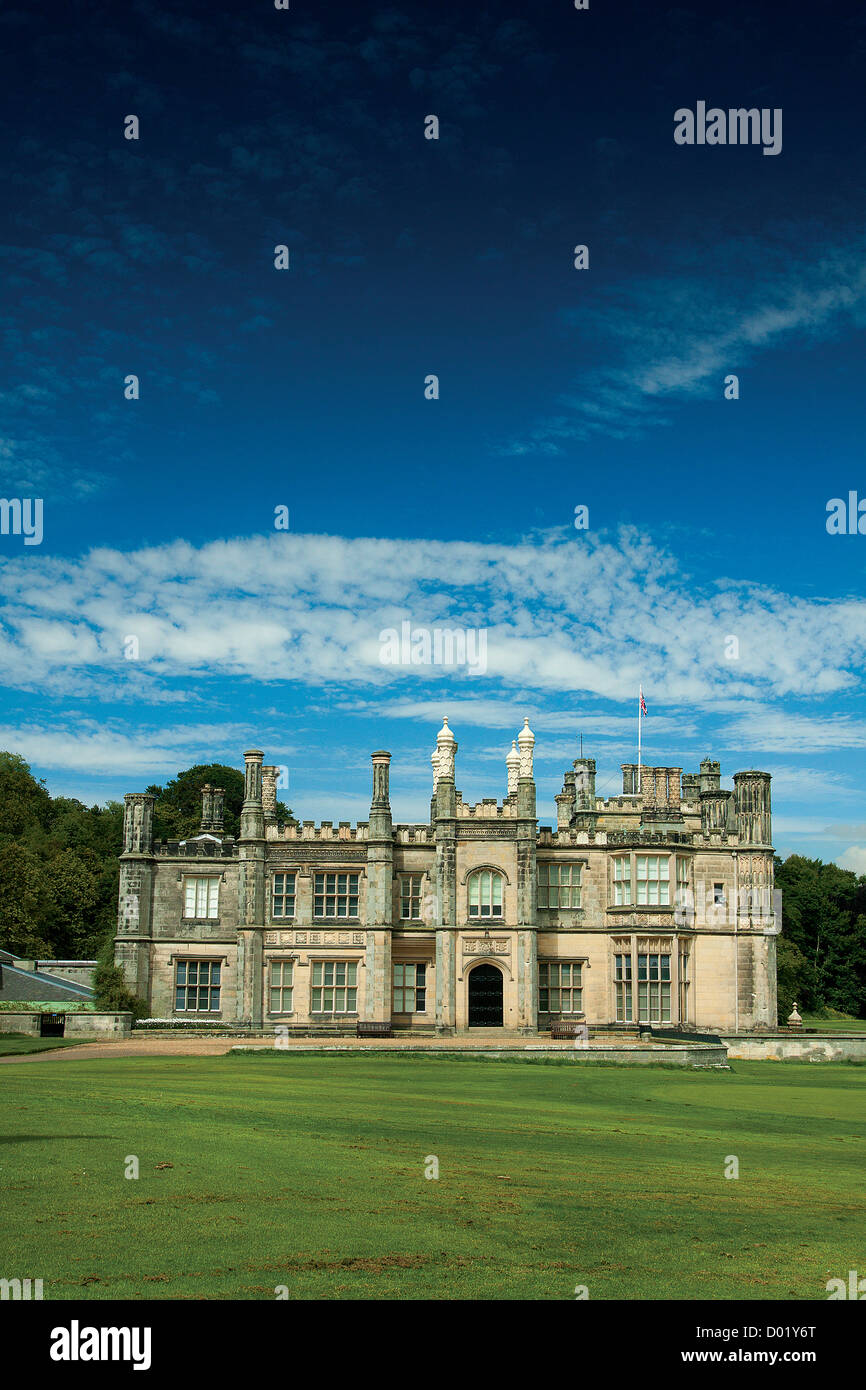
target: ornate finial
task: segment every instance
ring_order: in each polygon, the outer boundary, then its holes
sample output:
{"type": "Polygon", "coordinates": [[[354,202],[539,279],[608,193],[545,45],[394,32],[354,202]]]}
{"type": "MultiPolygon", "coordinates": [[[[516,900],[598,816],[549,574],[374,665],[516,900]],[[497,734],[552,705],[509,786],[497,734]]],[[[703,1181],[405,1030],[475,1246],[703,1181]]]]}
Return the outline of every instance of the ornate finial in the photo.
{"type": "Polygon", "coordinates": [[[520,763],[520,778],[533,778],[533,750],[535,742],[535,737],[529,726],[529,719],[524,717],[524,726],[519,733],[517,741],[519,747],[520,763]]]}
{"type": "Polygon", "coordinates": [[[511,749],[506,757],[507,773],[507,784],[508,796],[516,792],[520,766],[520,755],[517,748],[516,740],[512,740],[511,749]]]}

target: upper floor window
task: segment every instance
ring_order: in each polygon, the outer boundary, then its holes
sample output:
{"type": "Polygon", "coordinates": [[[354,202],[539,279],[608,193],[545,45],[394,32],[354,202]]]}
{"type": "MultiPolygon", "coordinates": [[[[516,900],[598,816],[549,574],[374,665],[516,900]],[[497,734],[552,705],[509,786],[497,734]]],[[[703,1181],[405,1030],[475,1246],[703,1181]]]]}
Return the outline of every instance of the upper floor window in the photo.
{"type": "Polygon", "coordinates": [[[566,864],[543,863],[538,863],[538,908],[579,908],[581,904],[581,865],[576,863],[566,864]]]}
{"type": "Polygon", "coordinates": [[[670,886],[669,882],[670,868],[669,855],[636,855],[637,904],[642,905],[670,905],[670,886]]]}
{"type": "Polygon", "coordinates": [[[410,874],[401,876],[400,884],[401,888],[401,918],[405,920],[419,920],[421,916],[421,906],[422,874],[410,874]]]}
{"type": "Polygon", "coordinates": [[[296,874],[292,872],[274,873],[273,881],[272,918],[290,918],[294,916],[295,910],[295,896],[296,874]]]}
{"type": "Polygon", "coordinates": [[[357,918],[359,913],[359,886],[360,874],[356,872],[316,872],[314,878],[314,917],[319,918],[357,918]]]}
{"type": "Polygon", "coordinates": [[[677,856],[676,861],[676,898],[678,906],[688,906],[690,902],[690,864],[688,858],[677,856]]]}
{"type": "Polygon", "coordinates": [[[219,877],[186,877],[184,884],[184,917],[198,919],[217,919],[218,912],[219,877]]]}
{"type": "Polygon", "coordinates": [[[614,857],[613,864],[613,875],[614,905],[619,906],[630,905],[632,901],[631,870],[630,856],[614,857]]]}
{"type": "Polygon", "coordinates": [[[494,870],[477,870],[469,876],[468,884],[469,894],[469,917],[502,918],[503,893],[502,889],[503,877],[494,870]]]}

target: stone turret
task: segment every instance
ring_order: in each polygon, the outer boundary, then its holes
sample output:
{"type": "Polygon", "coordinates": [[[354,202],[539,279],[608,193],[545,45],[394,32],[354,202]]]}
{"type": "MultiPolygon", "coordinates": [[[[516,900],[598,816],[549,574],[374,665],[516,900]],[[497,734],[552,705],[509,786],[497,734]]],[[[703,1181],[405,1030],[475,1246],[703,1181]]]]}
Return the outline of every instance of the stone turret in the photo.
{"type": "Polygon", "coordinates": [[[512,740],[512,744],[511,749],[506,757],[507,773],[507,795],[510,796],[517,794],[518,781],[520,773],[520,755],[517,749],[517,745],[516,740],[512,740]]]}
{"type": "Polygon", "coordinates": [[[699,802],[701,787],[701,779],[700,774],[694,773],[684,773],[682,776],[682,799],[684,803],[693,804],[699,802]]]}
{"type": "Polygon", "coordinates": [[[266,825],[276,824],[277,819],[276,798],[277,783],[279,775],[279,767],[272,765],[262,766],[262,800],[264,820],[266,825]]]}
{"type": "Polygon", "coordinates": [[[536,790],[533,773],[533,756],[535,741],[535,736],[529,726],[529,719],[524,717],[524,726],[517,738],[520,761],[517,798],[518,817],[536,818],[536,790]]]}
{"type": "Polygon", "coordinates": [[[244,752],[245,766],[245,791],[241,814],[240,839],[253,839],[264,838],[264,811],[262,797],[262,770],[263,754],[261,750],[254,749],[244,752]]]}
{"type": "Polygon", "coordinates": [[[389,796],[389,773],[391,754],[383,749],[372,752],[372,796],[368,827],[367,856],[367,924],[372,927],[391,925],[392,917],[393,839],[392,817],[389,796]]]}
{"type": "Polygon", "coordinates": [[[706,836],[717,834],[727,835],[735,831],[735,823],[733,817],[733,794],[728,790],[721,788],[720,763],[708,757],[700,763],[699,783],[700,787],[699,798],[701,807],[702,833],[706,836]]]}
{"type": "Polygon", "coordinates": [[[155,799],[154,795],[131,793],[124,796],[123,850],[124,854],[139,854],[148,855],[152,852],[153,838],[153,810],[155,799]]]}
{"type": "Polygon", "coordinates": [[[458,745],[445,717],[443,721],[443,726],[437,736],[435,772],[436,779],[435,790],[436,817],[450,817],[456,815],[455,765],[458,745]]]}
{"type": "Polygon", "coordinates": [[[734,795],[738,837],[741,844],[768,846],[772,845],[771,812],[771,775],[765,772],[750,770],[734,774],[734,795]]]}
{"type": "Polygon", "coordinates": [[[223,788],[216,788],[207,783],[201,789],[202,809],[200,831],[204,834],[222,835],[224,831],[224,802],[225,792],[223,788]]]}
{"type": "Polygon", "coordinates": [[[706,758],[700,763],[700,789],[702,793],[720,790],[720,762],[706,758]]]}
{"type": "Polygon", "coordinates": [[[555,798],[557,809],[557,829],[566,829],[571,826],[575,805],[576,794],[575,783],[575,773],[571,771],[564,774],[564,782],[562,790],[555,798]]]}
{"type": "Polygon", "coordinates": [[[596,760],[591,758],[580,757],[573,762],[575,789],[575,809],[579,811],[594,811],[596,798],[596,760]]]}

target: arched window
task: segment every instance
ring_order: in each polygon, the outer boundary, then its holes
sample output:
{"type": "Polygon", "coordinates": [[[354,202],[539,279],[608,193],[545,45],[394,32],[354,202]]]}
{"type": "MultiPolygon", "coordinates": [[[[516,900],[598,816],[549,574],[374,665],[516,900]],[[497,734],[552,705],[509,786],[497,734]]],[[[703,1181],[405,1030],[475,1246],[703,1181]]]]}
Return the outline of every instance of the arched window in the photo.
{"type": "Polygon", "coordinates": [[[469,901],[469,918],[502,918],[503,891],[502,887],[503,879],[502,875],[492,870],[484,869],[472,873],[468,878],[469,901]]]}

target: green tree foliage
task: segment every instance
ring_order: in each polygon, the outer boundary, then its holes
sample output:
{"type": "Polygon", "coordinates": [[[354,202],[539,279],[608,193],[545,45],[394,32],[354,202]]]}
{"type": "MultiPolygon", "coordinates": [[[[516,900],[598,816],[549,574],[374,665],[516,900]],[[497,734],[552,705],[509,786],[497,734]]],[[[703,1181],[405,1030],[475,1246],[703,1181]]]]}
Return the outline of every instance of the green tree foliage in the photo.
{"type": "MultiPolygon", "coordinates": [[[[152,785],[146,790],[156,798],[154,809],[154,838],[159,839],[182,839],[199,833],[201,821],[201,788],[209,783],[212,787],[222,787],[225,792],[225,810],[224,825],[225,833],[237,838],[240,828],[240,814],[244,796],[244,774],[235,768],[217,764],[195,766],[177,775],[164,786],[152,785]]],[[[277,801],[277,821],[280,826],[293,819],[292,811],[277,801]]]]}
{"type": "Polygon", "coordinates": [[[129,989],[123,971],[114,963],[113,939],[108,938],[102,947],[94,974],[94,986],[97,1003],[105,1010],[111,1012],[130,1011],[136,1019],[144,1017],[147,1012],[147,1003],[129,989]]]}
{"type": "MultiPolygon", "coordinates": [[[[119,801],[89,808],[75,798],[51,797],[43,783],[34,778],[26,761],[16,754],[0,751],[0,947],[24,958],[61,959],[98,959],[105,1006],[113,1009],[125,986],[120,972],[113,976],[113,939],[116,929],[119,874],[118,857],[122,848],[123,805],[119,801]]],[[[226,790],[225,833],[237,836],[245,781],[238,769],[211,763],[184,770],[165,785],[147,789],[156,797],[154,820],[156,838],[182,838],[199,833],[201,819],[201,787],[209,782],[226,790]]],[[[280,825],[292,819],[292,812],[279,801],[276,808],[280,825]]]]}
{"type": "Polygon", "coordinates": [[[779,943],[779,1020],[785,1021],[795,999],[801,1011],[816,1012],[831,1009],[856,1017],[866,1017],[866,878],[834,865],[794,855],[783,861],[776,859],[776,887],[782,891],[783,935],[779,943]]]}

